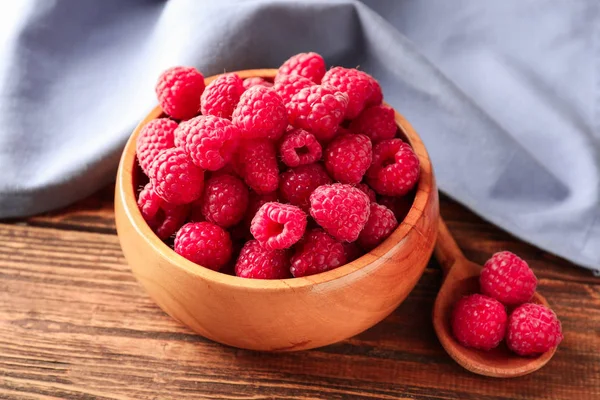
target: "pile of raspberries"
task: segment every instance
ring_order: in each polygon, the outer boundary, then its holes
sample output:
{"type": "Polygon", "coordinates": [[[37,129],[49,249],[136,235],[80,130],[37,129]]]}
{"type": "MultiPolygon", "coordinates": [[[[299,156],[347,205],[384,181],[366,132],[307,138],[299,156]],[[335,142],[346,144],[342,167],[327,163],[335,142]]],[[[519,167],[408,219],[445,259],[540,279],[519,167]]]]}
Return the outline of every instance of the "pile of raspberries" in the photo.
{"type": "Polygon", "coordinates": [[[399,137],[393,109],[383,103],[382,88],[373,77],[359,70],[336,67],[327,70],[323,58],[315,53],[302,53],[289,58],[279,69],[273,83],[257,76],[243,80],[233,72],[220,76],[205,87],[204,76],[193,67],[173,67],[161,74],[156,87],[156,95],[166,117],[153,120],[143,127],[138,137],[136,151],[139,165],[150,180],[138,195],[138,206],[148,225],[164,241],[176,234],[173,245],[175,252],[203,267],[247,278],[280,279],[312,275],[333,269],[352,261],[380,244],[394,231],[410,207],[410,194],[419,178],[419,160],[410,146],[399,137]]]}
{"type": "Polygon", "coordinates": [[[537,288],[537,279],[526,262],[511,252],[505,251],[494,254],[486,263],[480,275],[480,287],[482,294],[473,294],[462,298],[454,306],[451,323],[454,336],[463,346],[484,350],[490,350],[498,346],[504,338],[509,349],[520,356],[534,356],[546,352],[559,344],[563,338],[561,324],[552,310],[542,305],[530,303],[537,288]],[[507,314],[506,308],[511,311],[507,314]]]}

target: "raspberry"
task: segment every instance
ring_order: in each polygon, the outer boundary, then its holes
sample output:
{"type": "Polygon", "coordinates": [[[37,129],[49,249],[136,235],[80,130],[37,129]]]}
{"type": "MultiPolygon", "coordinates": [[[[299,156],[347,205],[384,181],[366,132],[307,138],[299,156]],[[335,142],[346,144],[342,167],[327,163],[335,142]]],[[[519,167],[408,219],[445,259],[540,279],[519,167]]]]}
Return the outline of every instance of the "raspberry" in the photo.
{"type": "Polygon", "coordinates": [[[511,252],[505,251],[495,254],[486,262],[480,276],[481,293],[494,298],[506,305],[518,305],[530,301],[534,295],[537,285],[537,280],[533,272],[526,262],[511,252]]]}
{"type": "Polygon", "coordinates": [[[319,140],[329,140],[334,136],[338,129],[338,125],[342,122],[347,105],[347,96],[330,87],[317,85],[313,85],[303,89],[293,96],[289,103],[286,104],[290,124],[296,127],[308,130],[319,140]]]}
{"type": "Polygon", "coordinates": [[[367,179],[367,183],[379,194],[391,196],[402,196],[411,190],[415,185],[419,177],[419,159],[413,151],[411,147],[400,139],[389,139],[377,143],[373,148],[373,160],[371,166],[366,173],[367,179]]]}
{"type": "Polygon", "coordinates": [[[155,89],[159,103],[164,112],[175,119],[184,120],[194,117],[200,110],[200,100],[205,88],[204,78],[202,74],[193,67],[178,66],[170,68],[162,73],[159,78],[155,89]]]}
{"type": "Polygon", "coordinates": [[[278,139],[283,133],[288,124],[286,109],[281,98],[272,88],[268,88],[264,86],[253,86],[244,92],[241,97],[239,102],[232,115],[232,122],[239,127],[243,138],[261,138],[278,139]]]}
{"type": "Polygon", "coordinates": [[[372,92],[367,101],[366,105],[369,106],[377,106],[381,104],[383,100],[383,95],[381,87],[376,79],[372,77],[369,74],[370,81],[372,88],[372,92]]]}
{"type": "Polygon", "coordinates": [[[173,148],[162,150],[155,158],[150,168],[151,176],[149,177],[152,184],[157,195],[165,201],[174,205],[190,203],[199,198],[202,193],[204,182],[204,171],[192,163],[192,161],[180,148],[173,148]]]}
{"type": "Polygon", "coordinates": [[[378,203],[386,207],[391,210],[394,214],[395,218],[400,222],[404,220],[409,211],[412,206],[414,198],[411,196],[407,195],[402,197],[380,196],[378,203]]]}
{"type": "Polygon", "coordinates": [[[307,222],[307,215],[299,208],[293,205],[270,202],[262,205],[251,222],[250,231],[256,240],[260,242],[263,247],[272,250],[289,248],[301,238],[305,231],[307,222]]]}
{"type": "Polygon", "coordinates": [[[231,227],[241,221],[245,214],[248,204],[249,195],[246,185],[237,177],[230,175],[218,175],[207,180],[204,190],[202,208],[202,213],[206,220],[225,228],[231,227]]]}
{"type": "Polygon", "coordinates": [[[149,175],[149,168],[156,155],[162,150],[174,147],[174,133],[179,124],[167,118],[158,118],[147,123],[141,130],[136,142],[136,153],[138,160],[140,166],[146,175],[149,175]]]}
{"type": "Polygon", "coordinates": [[[541,305],[528,303],[517,307],[511,314],[508,321],[507,336],[506,338],[509,349],[518,354],[524,356],[536,355],[547,351],[559,345],[563,338],[561,324],[556,315],[552,310],[541,305]]]}
{"type": "Polygon", "coordinates": [[[507,323],[507,315],[503,305],[495,299],[479,294],[474,294],[469,296],[465,296],[456,303],[453,310],[451,321],[453,334],[458,341],[464,346],[478,349],[487,350],[497,347],[504,337],[507,323]]]}
{"type": "Polygon", "coordinates": [[[320,226],[324,228],[326,232],[335,238],[342,241],[352,242],[356,240],[368,220],[370,211],[369,207],[370,203],[368,196],[357,188],[346,184],[334,183],[336,184],[323,185],[314,190],[310,197],[310,214],[320,226]]]}
{"type": "Polygon", "coordinates": [[[373,142],[377,142],[381,140],[391,139],[395,137],[398,128],[396,124],[394,111],[391,107],[384,105],[380,105],[367,108],[355,119],[350,123],[350,130],[356,133],[366,134],[373,142]]]}
{"type": "Polygon", "coordinates": [[[318,161],[322,155],[322,150],[321,146],[315,137],[310,133],[302,129],[294,129],[285,133],[279,146],[281,156],[283,161],[287,166],[292,167],[308,164],[318,161]]]}
{"type": "Polygon", "coordinates": [[[346,263],[349,263],[357,259],[363,255],[363,252],[356,242],[344,242],[343,244],[346,261],[346,263]]]}
{"type": "Polygon", "coordinates": [[[356,188],[360,190],[368,196],[370,201],[373,202],[371,203],[376,202],[376,196],[375,192],[366,184],[364,183],[360,183],[355,185],[356,188]]]}
{"type": "Polygon", "coordinates": [[[375,80],[369,75],[364,72],[354,69],[349,69],[341,67],[335,67],[326,72],[322,80],[322,85],[328,85],[345,94],[348,96],[348,103],[345,115],[346,119],[354,119],[362,112],[368,100],[375,102],[377,99],[375,80]]]}
{"type": "Polygon", "coordinates": [[[206,116],[202,115],[181,123],[175,133],[176,141],[176,145],[184,150],[190,157],[195,164],[204,169],[208,170],[215,171],[225,166],[231,159],[237,147],[239,141],[240,133],[239,129],[228,120],[224,118],[217,117],[210,115],[206,116]]]}
{"type": "Polygon", "coordinates": [[[273,192],[264,194],[258,194],[254,191],[250,191],[248,205],[246,213],[244,219],[244,225],[249,229],[252,220],[262,205],[269,202],[278,202],[277,192],[273,192]]]}
{"type": "Polygon", "coordinates": [[[165,202],[160,198],[155,193],[151,183],[148,183],[140,193],[138,199],[138,206],[143,217],[150,227],[161,240],[165,240],[176,232],[185,222],[190,209],[188,205],[172,205],[165,202]]]}
{"type": "Polygon", "coordinates": [[[326,69],[325,62],[321,55],[313,52],[303,53],[294,55],[283,63],[279,69],[277,75],[278,77],[282,77],[286,75],[299,75],[309,79],[316,84],[320,83],[325,73],[326,69]]]}
{"type": "Polygon", "coordinates": [[[243,84],[244,89],[246,90],[253,86],[259,86],[272,87],[273,85],[274,84],[260,77],[250,77],[252,78],[248,78],[244,79],[243,84]]]}
{"type": "Polygon", "coordinates": [[[246,242],[240,253],[235,266],[235,274],[240,277],[258,279],[285,279],[290,277],[289,264],[285,251],[281,250],[270,250],[262,247],[257,240],[251,240],[246,242]]]}
{"type": "Polygon", "coordinates": [[[302,209],[308,213],[310,206],[310,196],[317,187],[323,185],[333,183],[322,164],[316,163],[292,168],[281,174],[279,190],[283,200],[302,209]]]}
{"type": "Polygon", "coordinates": [[[174,249],[176,253],[195,263],[210,269],[217,271],[229,261],[232,255],[232,243],[228,233],[217,225],[207,222],[201,222],[197,223],[189,223],[183,226],[177,233],[174,243],[174,249]]]}
{"type": "Polygon", "coordinates": [[[376,247],[386,239],[394,230],[399,225],[392,211],[385,206],[375,203],[371,203],[370,208],[369,218],[358,238],[358,244],[365,250],[369,251],[376,247]]]}
{"type": "Polygon", "coordinates": [[[299,75],[285,75],[276,80],[273,89],[279,94],[283,101],[283,103],[287,105],[291,100],[295,94],[296,94],[301,90],[307,87],[313,86],[315,84],[311,80],[303,77],[299,75]]]}
{"type": "Polygon", "coordinates": [[[274,143],[266,139],[259,139],[255,140],[246,140],[241,143],[239,149],[236,159],[238,173],[243,177],[247,185],[260,194],[269,193],[277,190],[279,183],[279,171],[275,147],[274,143]]]}
{"type": "Polygon", "coordinates": [[[234,110],[237,105],[244,90],[243,82],[237,74],[232,73],[222,75],[211,82],[205,89],[201,97],[201,111],[203,115],[212,115],[218,117],[230,119],[234,110]]]}
{"type": "Polygon", "coordinates": [[[312,275],[334,269],[346,263],[346,257],[344,247],[341,242],[337,241],[321,229],[317,228],[308,232],[303,240],[297,246],[294,254],[291,258],[291,264],[290,271],[294,277],[299,277],[312,275]]]}
{"type": "Polygon", "coordinates": [[[366,135],[358,134],[352,134],[339,136],[333,139],[326,148],[324,156],[324,164],[329,174],[336,180],[342,183],[355,184],[359,183],[370,166],[372,159],[372,145],[370,140],[366,135]]]}

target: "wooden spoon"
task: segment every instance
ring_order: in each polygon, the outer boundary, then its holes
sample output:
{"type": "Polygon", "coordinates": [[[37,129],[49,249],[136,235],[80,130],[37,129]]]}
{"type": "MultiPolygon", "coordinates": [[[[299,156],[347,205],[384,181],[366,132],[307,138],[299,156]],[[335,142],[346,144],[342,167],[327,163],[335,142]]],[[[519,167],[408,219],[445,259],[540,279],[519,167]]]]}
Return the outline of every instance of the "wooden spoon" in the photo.
{"type": "MultiPolygon", "coordinates": [[[[434,254],[441,265],[445,278],[436,299],[433,311],[433,324],[437,335],[443,347],[456,362],[466,369],[477,374],[494,377],[506,378],[526,375],[543,367],[552,357],[556,351],[556,347],[536,357],[522,357],[510,352],[504,341],[496,348],[489,351],[485,351],[468,348],[463,346],[454,339],[451,328],[450,319],[454,303],[465,295],[479,292],[479,277],[482,267],[466,259],[441,218],[440,217],[438,236],[434,254]]],[[[531,302],[549,307],[546,299],[536,292],[531,302]]]]}

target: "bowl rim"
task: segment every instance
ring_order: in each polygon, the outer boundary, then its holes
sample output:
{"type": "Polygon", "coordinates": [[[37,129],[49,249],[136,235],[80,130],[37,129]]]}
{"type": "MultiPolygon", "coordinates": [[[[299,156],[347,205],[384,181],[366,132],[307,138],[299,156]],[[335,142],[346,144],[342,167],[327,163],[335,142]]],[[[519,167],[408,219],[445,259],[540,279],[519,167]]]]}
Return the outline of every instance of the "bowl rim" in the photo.
{"type": "MultiPolygon", "coordinates": [[[[394,109],[396,123],[420,160],[420,176],[411,208],[405,218],[388,238],[378,246],[352,262],[332,270],[309,276],[293,278],[268,280],[242,278],[204,268],[178,254],[155,235],[143,218],[138,208],[133,183],[133,175],[136,159],[136,141],[142,127],[149,121],[160,117],[164,113],[158,104],[136,127],[125,144],[118,168],[116,189],[119,193],[124,213],[134,229],[144,240],[163,260],[184,270],[190,275],[216,284],[250,290],[286,290],[310,287],[331,282],[355,273],[360,273],[369,265],[380,259],[388,259],[392,257],[388,254],[394,247],[406,239],[412,230],[417,230],[418,235],[422,235],[414,225],[423,215],[425,206],[435,194],[431,190],[434,185],[434,175],[430,159],[422,140],[407,120],[394,109]]],[[[232,71],[244,79],[250,77],[260,77],[273,79],[278,69],[250,69],[252,70],[232,71]]],[[[223,74],[218,74],[205,79],[206,85],[223,74]]],[[[362,273],[368,274],[368,270],[362,273]]]]}

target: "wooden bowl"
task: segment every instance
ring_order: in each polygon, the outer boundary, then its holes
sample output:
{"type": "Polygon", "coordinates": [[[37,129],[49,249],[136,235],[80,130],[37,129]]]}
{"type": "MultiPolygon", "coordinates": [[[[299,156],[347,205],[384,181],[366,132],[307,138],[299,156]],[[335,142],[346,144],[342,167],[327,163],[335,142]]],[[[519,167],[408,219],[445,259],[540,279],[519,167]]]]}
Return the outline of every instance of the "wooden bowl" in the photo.
{"type": "MultiPolygon", "coordinates": [[[[400,114],[396,113],[396,122],[420,159],[421,175],[413,204],[406,218],[385,242],[357,260],[333,270],[312,276],[281,280],[257,280],[235,277],[203,268],[178,255],[155,235],[143,219],[137,207],[133,173],[137,170],[135,151],[136,139],[143,124],[162,115],[161,109],[157,106],[137,127],[126,144],[118,169],[115,196],[115,210],[117,231],[124,254],[135,276],[152,298],[164,311],[202,336],[227,345],[248,349],[274,351],[302,350],[328,345],[353,336],[371,327],[389,315],[406,297],[420,278],[431,256],[437,234],[438,208],[438,194],[430,160],[422,142],[411,126],[400,114]]],[[[276,69],[242,71],[237,74],[243,78],[256,76],[274,78],[276,69]]],[[[206,79],[207,84],[216,77],[206,79]]]]}

